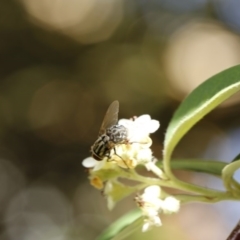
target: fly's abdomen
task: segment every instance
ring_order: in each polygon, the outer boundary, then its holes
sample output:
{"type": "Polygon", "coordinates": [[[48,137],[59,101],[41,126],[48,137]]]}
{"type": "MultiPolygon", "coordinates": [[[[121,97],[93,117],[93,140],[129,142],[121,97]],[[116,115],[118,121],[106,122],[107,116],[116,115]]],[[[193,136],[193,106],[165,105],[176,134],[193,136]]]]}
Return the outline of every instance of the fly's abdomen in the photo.
{"type": "Polygon", "coordinates": [[[109,137],[105,134],[98,138],[94,144],[91,149],[92,155],[94,159],[100,161],[101,159],[102,161],[104,157],[108,157],[110,156],[111,148],[109,148],[109,137]]]}

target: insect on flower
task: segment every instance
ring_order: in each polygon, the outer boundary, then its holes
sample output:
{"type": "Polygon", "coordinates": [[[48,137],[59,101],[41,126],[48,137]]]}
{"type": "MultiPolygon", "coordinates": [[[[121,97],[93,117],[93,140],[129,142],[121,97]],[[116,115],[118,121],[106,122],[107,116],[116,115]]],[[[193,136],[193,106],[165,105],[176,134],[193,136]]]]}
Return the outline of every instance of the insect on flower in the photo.
{"type": "Polygon", "coordinates": [[[115,146],[119,144],[127,144],[128,142],[128,138],[127,140],[128,133],[127,129],[123,126],[117,124],[118,121],[119,103],[118,101],[113,101],[115,102],[112,102],[107,111],[103,120],[99,133],[98,138],[95,142],[91,148],[92,156],[95,160],[101,161],[102,160],[106,157],[109,159],[111,156],[112,150],[114,150],[114,153],[117,155],[116,151],[115,146]]]}

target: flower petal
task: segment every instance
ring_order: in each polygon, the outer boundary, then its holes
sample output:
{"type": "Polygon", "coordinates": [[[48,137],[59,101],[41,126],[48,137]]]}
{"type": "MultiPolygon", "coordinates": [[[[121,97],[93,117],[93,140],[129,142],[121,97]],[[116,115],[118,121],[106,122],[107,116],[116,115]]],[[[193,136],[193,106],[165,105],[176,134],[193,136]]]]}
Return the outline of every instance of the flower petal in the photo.
{"type": "Polygon", "coordinates": [[[151,222],[147,221],[143,224],[142,231],[142,232],[146,232],[146,231],[150,230],[150,223],[151,222]]]}
{"type": "Polygon", "coordinates": [[[151,162],[152,158],[152,152],[150,148],[142,148],[144,149],[139,149],[137,153],[136,158],[137,158],[139,162],[146,163],[147,163],[151,162]]]}
{"type": "Polygon", "coordinates": [[[95,165],[99,162],[97,161],[93,158],[92,157],[88,157],[86,158],[82,161],[82,165],[87,168],[91,168],[95,167],[95,165]]]}
{"type": "Polygon", "coordinates": [[[136,124],[140,124],[141,125],[146,123],[150,121],[151,119],[150,115],[146,114],[145,114],[143,115],[142,115],[137,118],[136,118],[135,122],[136,124]]]}
{"type": "Polygon", "coordinates": [[[118,122],[118,124],[123,126],[127,128],[128,129],[129,129],[133,126],[134,122],[133,120],[125,119],[120,119],[118,122]]]}
{"type": "Polygon", "coordinates": [[[164,213],[168,213],[168,214],[177,212],[178,211],[180,207],[180,203],[179,200],[171,196],[170,196],[166,198],[165,198],[163,202],[162,209],[164,213]]]}
{"type": "Polygon", "coordinates": [[[148,132],[150,133],[154,133],[160,126],[160,125],[159,121],[155,120],[151,120],[149,124],[148,125],[148,132]]]}
{"type": "Polygon", "coordinates": [[[151,171],[160,178],[164,179],[165,177],[162,170],[156,166],[154,162],[149,162],[145,164],[145,168],[146,167],[148,171],[151,171]]]}
{"type": "Polygon", "coordinates": [[[153,197],[153,198],[158,197],[159,197],[161,192],[161,188],[160,187],[156,185],[154,185],[147,187],[144,191],[144,195],[147,195],[153,197]]]}
{"type": "Polygon", "coordinates": [[[149,230],[154,226],[157,226],[158,227],[162,225],[161,219],[157,216],[152,217],[154,218],[147,218],[143,221],[145,222],[142,228],[142,232],[145,232],[149,230]]]}

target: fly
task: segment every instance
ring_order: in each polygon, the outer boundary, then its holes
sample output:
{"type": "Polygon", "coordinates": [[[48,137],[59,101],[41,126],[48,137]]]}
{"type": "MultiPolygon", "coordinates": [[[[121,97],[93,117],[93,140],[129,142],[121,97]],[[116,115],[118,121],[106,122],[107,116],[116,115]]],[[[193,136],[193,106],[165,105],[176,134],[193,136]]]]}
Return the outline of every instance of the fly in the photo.
{"type": "Polygon", "coordinates": [[[92,156],[95,160],[102,161],[106,156],[109,159],[111,156],[112,149],[114,152],[117,156],[115,146],[119,144],[127,144],[128,142],[128,132],[126,128],[124,126],[117,124],[118,121],[119,103],[118,101],[113,101],[115,102],[112,102],[107,111],[105,115],[100,129],[98,138],[92,146],[91,148],[92,156]]]}

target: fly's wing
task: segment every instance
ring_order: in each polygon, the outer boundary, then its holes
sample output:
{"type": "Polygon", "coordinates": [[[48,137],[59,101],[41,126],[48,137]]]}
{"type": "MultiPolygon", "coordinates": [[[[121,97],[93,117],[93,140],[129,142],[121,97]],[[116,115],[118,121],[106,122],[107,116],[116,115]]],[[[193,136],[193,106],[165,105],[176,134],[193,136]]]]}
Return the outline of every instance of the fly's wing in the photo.
{"type": "Polygon", "coordinates": [[[100,135],[104,134],[106,129],[116,124],[118,120],[119,104],[119,102],[117,101],[113,101],[115,102],[112,102],[107,111],[105,115],[100,129],[99,134],[100,135]]]}

